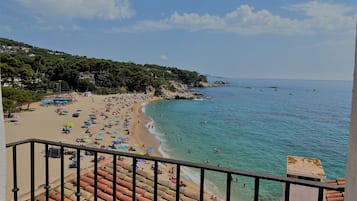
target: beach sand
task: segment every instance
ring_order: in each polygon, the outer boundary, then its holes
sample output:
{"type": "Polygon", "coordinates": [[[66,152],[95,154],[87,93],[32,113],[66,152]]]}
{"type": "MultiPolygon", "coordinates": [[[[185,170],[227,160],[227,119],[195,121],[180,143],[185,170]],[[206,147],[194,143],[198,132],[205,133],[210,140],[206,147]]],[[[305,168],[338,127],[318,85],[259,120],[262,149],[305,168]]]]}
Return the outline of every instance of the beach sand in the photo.
{"type": "MultiPolygon", "coordinates": [[[[76,100],[71,104],[61,106],[63,110],[67,110],[69,114],[61,115],[55,111],[59,108],[53,105],[49,106],[42,106],[38,103],[30,104],[31,111],[25,111],[15,114],[17,122],[10,122],[10,119],[5,119],[6,143],[8,143],[31,138],[35,138],[72,144],[88,145],[95,146],[94,141],[99,143],[98,147],[112,145],[112,141],[120,137],[124,137],[128,142],[125,147],[133,146],[137,151],[134,153],[144,154],[149,146],[154,149],[150,155],[155,156],[161,156],[158,150],[161,142],[152,134],[148,131],[147,126],[149,118],[142,113],[141,108],[144,103],[156,100],[157,98],[149,97],[143,94],[129,94],[104,96],[96,95],[89,97],[82,96],[78,94],[72,94],[76,100]],[[96,124],[91,125],[88,129],[82,127],[84,121],[88,120],[91,113],[97,115],[96,124]],[[64,134],[62,130],[69,121],[74,125],[69,134],[64,134]],[[93,137],[88,137],[91,142],[82,143],[75,140],[80,139],[87,135],[86,131],[91,133],[93,137]],[[78,118],[72,117],[72,115],[76,110],[81,110],[78,118]],[[103,136],[103,140],[94,140],[99,134],[103,136]],[[128,127],[123,126],[126,120],[128,123],[128,127]]],[[[30,162],[29,145],[22,145],[17,148],[17,175],[19,191],[19,196],[28,194],[30,187],[30,162]]],[[[40,188],[45,182],[45,170],[44,145],[35,145],[35,153],[36,169],[35,174],[36,188],[40,188]]],[[[11,200],[13,194],[11,190],[13,188],[12,157],[11,149],[7,149],[7,179],[6,188],[7,196],[6,200],[11,200]]],[[[52,159],[51,157],[49,166],[50,170],[50,183],[58,182],[60,175],[60,165],[61,159],[52,159]]],[[[81,168],[87,168],[93,166],[93,156],[85,156],[83,153],[83,160],[81,160],[81,168]]],[[[64,157],[65,176],[76,172],[75,168],[71,169],[67,167],[73,162],[69,159],[69,155],[64,157]]],[[[168,180],[170,176],[168,172],[171,166],[160,167],[163,173],[159,176],[168,180]]],[[[191,180],[183,179],[188,188],[191,188],[198,193],[198,185],[194,184],[191,180]]],[[[150,171],[151,163],[140,164],[144,170],[150,171]]]]}

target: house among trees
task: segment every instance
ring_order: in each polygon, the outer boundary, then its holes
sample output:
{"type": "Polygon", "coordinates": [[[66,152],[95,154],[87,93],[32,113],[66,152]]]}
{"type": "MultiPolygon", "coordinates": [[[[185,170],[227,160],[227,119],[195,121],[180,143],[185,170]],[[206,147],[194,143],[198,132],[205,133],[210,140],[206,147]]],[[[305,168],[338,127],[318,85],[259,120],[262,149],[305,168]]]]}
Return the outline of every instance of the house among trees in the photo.
{"type": "Polygon", "coordinates": [[[82,80],[88,80],[90,83],[95,84],[95,79],[94,74],[91,73],[87,71],[88,72],[80,72],[79,79],[82,80]]]}

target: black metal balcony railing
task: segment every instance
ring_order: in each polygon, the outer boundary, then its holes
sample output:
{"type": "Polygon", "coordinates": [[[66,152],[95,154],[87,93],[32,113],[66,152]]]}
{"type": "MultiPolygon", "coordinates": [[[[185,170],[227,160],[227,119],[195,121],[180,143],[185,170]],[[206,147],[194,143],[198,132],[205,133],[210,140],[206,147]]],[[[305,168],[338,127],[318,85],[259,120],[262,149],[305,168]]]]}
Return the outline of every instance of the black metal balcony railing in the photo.
{"type": "MultiPolygon", "coordinates": [[[[158,162],[176,165],[176,200],[180,200],[180,171],[181,167],[188,167],[200,169],[200,186],[199,200],[204,201],[204,187],[205,171],[211,171],[223,173],[227,175],[226,184],[226,199],[224,200],[230,201],[231,197],[231,180],[233,175],[238,175],[253,178],[255,183],[254,188],[254,201],[258,201],[260,181],[265,180],[278,182],[284,184],[285,201],[289,201],[290,197],[290,188],[291,184],[295,184],[309,187],[318,188],[318,201],[323,201],[324,190],[335,190],[340,192],[344,192],[345,187],[319,182],[271,175],[231,169],[229,168],[219,167],[177,160],[128,153],[81,146],[57,142],[35,139],[26,140],[10,143],[6,145],[6,148],[12,148],[12,152],[13,162],[12,166],[13,170],[13,186],[12,190],[13,194],[13,200],[17,201],[18,199],[17,166],[17,146],[30,143],[30,147],[30,192],[31,200],[35,200],[35,144],[42,144],[45,146],[45,150],[49,149],[49,145],[60,147],[61,161],[61,176],[60,180],[61,192],[61,199],[64,200],[64,148],[76,149],[77,162],[76,171],[77,178],[76,195],[78,201],[79,201],[81,196],[80,179],[80,172],[81,168],[80,163],[80,151],[90,151],[94,153],[94,199],[97,200],[97,194],[98,188],[97,184],[98,158],[98,153],[112,155],[113,159],[113,177],[116,178],[116,164],[118,157],[127,157],[132,158],[133,167],[135,167],[138,159],[142,159],[154,162],[154,201],[157,201],[158,195],[158,162]]],[[[46,200],[48,200],[50,187],[49,182],[49,160],[48,151],[45,151],[45,183],[46,200]]],[[[132,176],[132,200],[136,201],[136,168],[132,168],[133,173],[132,176]]],[[[116,180],[113,179],[112,190],[116,192],[116,180]]],[[[117,200],[117,195],[113,192],[113,200],[117,200]]]]}

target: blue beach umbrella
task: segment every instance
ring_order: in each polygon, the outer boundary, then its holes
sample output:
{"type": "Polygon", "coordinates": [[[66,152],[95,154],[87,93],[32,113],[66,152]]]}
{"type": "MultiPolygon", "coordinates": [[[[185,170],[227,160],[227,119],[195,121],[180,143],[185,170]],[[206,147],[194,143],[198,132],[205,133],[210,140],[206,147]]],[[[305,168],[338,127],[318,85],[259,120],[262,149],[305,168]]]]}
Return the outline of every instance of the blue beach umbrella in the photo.
{"type": "Polygon", "coordinates": [[[115,145],[120,144],[120,142],[118,141],[113,141],[111,142],[115,145]]]}
{"type": "MultiPolygon", "coordinates": [[[[139,169],[140,167],[137,163],[136,165],[136,169],[139,169]]],[[[131,164],[131,167],[133,167],[133,164],[131,164]]]]}
{"type": "Polygon", "coordinates": [[[117,135],[118,133],[119,135],[119,131],[114,131],[113,134],[117,135]]]}
{"type": "Polygon", "coordinates": [[[149,153],[150,153],[154,150],[152,149],[154,148],[151,147],[147,148],[146,152],[149,153]]]}
{"type": "Polygon", "coordinates": [[[118,137],[118,140],[124,141],[126,139],[123,137],[118,137]]]}
{"type": "Polygon", "coordinates": [[[124,145],[117,147],[121,150],[126,150],[127,147],[124,145]]]}

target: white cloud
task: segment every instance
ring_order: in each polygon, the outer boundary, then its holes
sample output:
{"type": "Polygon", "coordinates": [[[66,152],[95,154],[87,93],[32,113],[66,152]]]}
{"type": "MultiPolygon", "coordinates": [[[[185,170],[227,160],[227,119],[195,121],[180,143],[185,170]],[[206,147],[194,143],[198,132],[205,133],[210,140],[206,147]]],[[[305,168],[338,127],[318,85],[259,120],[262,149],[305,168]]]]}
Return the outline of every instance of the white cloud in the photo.
{"type": "Polygon", "coordinates": [[[168,60],[168,59],[167,55],[163,54],[161,56],[160,54],[160,59],[163,60],[168,60]]]}
{"type": "Polygon", "coordinates": [[[128,18],[134,15],[136,13],[130,7],[128,0],[60,0],[62,1],[54,0],[18,0],[20,3],[35,13],[40,14],[45,17],[51,16],[51,17],[74,18],[80,18],[89,19],[93,18],[106,19],[114,20],[112,19],[121,19],[128,18]]]}
{"type": "Polygon", "coordinates": [[[146,20],[129,27],[118,27],[112,30],[122,32],[155,31],[177,29],[183,29],[192,31],[207,30],[213,30],[243,34],[259,34],[263,33],[282,34],[290,35],[295,34],[311,34],[325,32],[347,32],[354,28],[357,15],[349,14],[354,10],[344,5],[320,2],[316,1],[306,2],[308,3],[297,4],[283,8],[291,12],[295,12],[304,17],[300,18],[290,18],[277,15],[265,9],[256,11],[254,8],[248,5],[242,5],[238,8],[221,16],[217,16],[206,14],[202,15],[195,13],[181,13],[175,12],[167,18],[155,21],[153,20],[146,20]]]}
{"type": "Polygon", "coordinates": [[[191,30],[210,29],[214,29],[225,26],[225,21],[221,18],[216,16],[212,16],[207,14],[201,16],[195,13],[191,13],[189,14],[185,13],[181,15],[176,12],[175,12],[166,20],[168,24],[171,24],[179,27],[186,28],[186,27],[190,29],[191,30]]]}
{"type": "Polygon", "coordinates": [[[300,12],[306,16],[305,20],[301,20],[302,24],[307,28],[314,30],[331,31],[346,31],[355,27],[355,23],[357,19],[357,15],[349,15],[349,13],[353,13],[353,9],[344,5],[340,4],[333,4],[314,1],[309,2],[301,4],[297,4],[286,8],[288,10],[300,12]]]}

